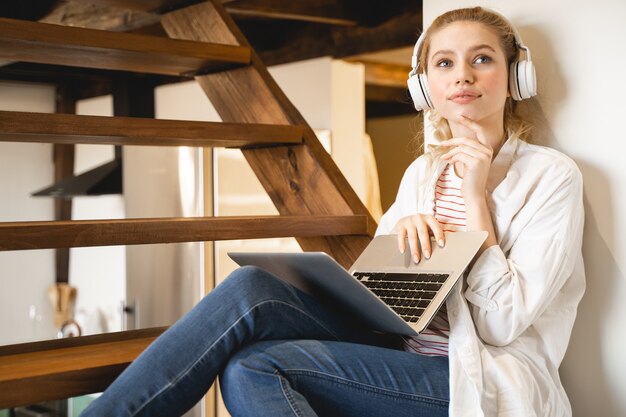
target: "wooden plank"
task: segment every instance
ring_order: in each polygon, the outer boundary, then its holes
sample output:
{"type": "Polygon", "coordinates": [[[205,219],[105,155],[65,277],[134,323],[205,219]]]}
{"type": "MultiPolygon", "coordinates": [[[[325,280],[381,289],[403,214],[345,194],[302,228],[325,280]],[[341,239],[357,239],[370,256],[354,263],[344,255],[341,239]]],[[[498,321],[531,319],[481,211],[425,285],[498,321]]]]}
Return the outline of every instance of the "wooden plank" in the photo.
{"type": "Polygon", "coordinates": [[[341,236],[345,235],[365,235],[368,230],[368,219],[365,215],[349,216],[304,216],[215,217],[130,219],[65,221],[9,222],[0,223],[0,250],[18,250],[100,246],[169,243],[226,240],[289,237],[341,236]]]}
{"type": "Polygon", "coordinates": [[[120,145],[239,147],[302,143],[303,127],[299,126],[260,124],[247,124],[168,120],[144,118],[88,116],[75,115],[0,111],[0,141],[23,142],[39,142],[65,144],[97,144],[120,145]]]}
{"type": "MultiPolygon", "coordinates": [[[[367,236],[298,238],[298,242],[304,250],[318,250],[328,252],[341,264],[349,266],[363,250],[373,235],[376,224],[364,206],[298,111],[279,88],[257,55],[253,51],[251,66],[214,74],[195,77],[224,121],[246,123],[296,124],[305,126],[304,137],[305,146],[250,150],[243,151],[246,158],[280,213],[286,215],[300,214],[319,215],[362,215],[367,217],[367,236]]],[[[167,14],[161,20],[170,37],[247,46],[247,42],[232,20],[217,1],[209,1],[167,14]]]]}
{"type": "Polygon", "coordinates": [[[226,68],[235,64],[248,64],[250,57],[250,48],[230,45],[225,45],[179,40],[125,33],[120,33],[0,18],[0,58],[9,60],[93,68],[99,68],[156,74],[183,75],[226,68]]]}
{"type": "Polygon", "coordinates": [[[102,391],[160,334],[167,328],[163,327],[131,331],[5,346],[0,347],[0,408],[13,407],[102,391]]]}

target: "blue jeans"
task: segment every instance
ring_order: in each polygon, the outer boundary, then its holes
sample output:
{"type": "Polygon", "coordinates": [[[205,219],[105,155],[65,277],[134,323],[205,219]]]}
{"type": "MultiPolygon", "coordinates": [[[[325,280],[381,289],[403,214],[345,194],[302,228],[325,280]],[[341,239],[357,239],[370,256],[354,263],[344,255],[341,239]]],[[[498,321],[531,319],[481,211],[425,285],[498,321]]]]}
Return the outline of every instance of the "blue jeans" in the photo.
{"type": "Polygon", "coordinates": [[[317,299],[298,290],[259,268],[243,267],[234,272],[181,319],[159,337],[83,412],[82,417],[180,416],[201,399],[219,374],[224,402],[233,417],[280,416],[307,416],[431,417],[448,415],[449,384],[448,361],[446,357],[430,357],[402,351],[397,348],[399,337],[385,336],[367,330],[348,314],[333,306],[321,304],[317,299]]]}

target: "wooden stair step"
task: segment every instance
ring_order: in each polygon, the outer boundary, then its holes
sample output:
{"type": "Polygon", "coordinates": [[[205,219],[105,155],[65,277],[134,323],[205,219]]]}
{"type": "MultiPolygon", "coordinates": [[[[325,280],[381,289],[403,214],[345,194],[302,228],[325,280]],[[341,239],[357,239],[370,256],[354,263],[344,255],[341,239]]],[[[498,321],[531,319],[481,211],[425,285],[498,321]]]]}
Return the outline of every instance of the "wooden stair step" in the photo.
{"type": "Polygon", "coordinates": [[[65,398],[102,391],[166,328],[154,328],[138,330],[22,344],[4,346],[0,347],[0,409],[31,404],[43,401],[65,398]]]}
{"type": "Polygon", "coordinates": [[[293,144],[302,143],[303,127],[294,125],[249,124],[169,120],[143,118],[87,116],[67,114],[35,113],[0,111],[0,141],[23,142],[37,142],[67,144],[149,145],[154,146],[248,147],[281,144],[293,144]]]}
{"type": "Polygon", "coordinates": [[[0,251],[17,250],[122,245],[149,244],[267,238],[366,235],[368,231],[368,217],[364,215],[344,215],[340,216],[326,215],[297,216],[215,217],[183,218],[164,218],[97,220],[59,221],[9,222],[0,223],[0,251]]]}
{"type": "Polygon", "coordinates": [[[47,64],[159,74],[185,76],[190,76],[201,73],[226,69],[235,65],[247,65],[250,61],[251,53],[249,47],[201,42],[135,34],[113,32],[18,20],[4,18],[0,18],[0,59],[47,64]]]}

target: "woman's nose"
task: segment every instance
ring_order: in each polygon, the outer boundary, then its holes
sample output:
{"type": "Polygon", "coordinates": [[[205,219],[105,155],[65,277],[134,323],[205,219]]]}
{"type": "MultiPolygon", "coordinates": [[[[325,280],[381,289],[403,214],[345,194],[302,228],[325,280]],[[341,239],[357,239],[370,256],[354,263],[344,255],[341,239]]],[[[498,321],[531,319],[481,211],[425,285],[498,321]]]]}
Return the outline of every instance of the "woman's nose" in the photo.
{"type": "Polygon", "coordinates": [[[456,77],[456,84],[469,84],[473,82],[473,76],[470,67],[469,69],[467,65],[461,65],[457,66],[457,71],[455,75],[456,77]]]}

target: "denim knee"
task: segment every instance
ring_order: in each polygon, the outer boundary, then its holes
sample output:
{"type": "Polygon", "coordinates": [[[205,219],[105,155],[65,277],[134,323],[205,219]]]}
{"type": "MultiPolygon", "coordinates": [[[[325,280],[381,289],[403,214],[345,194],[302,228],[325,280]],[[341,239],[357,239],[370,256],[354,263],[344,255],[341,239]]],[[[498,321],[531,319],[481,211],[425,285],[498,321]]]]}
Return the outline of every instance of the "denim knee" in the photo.
{"type": "Polygon", "coordinates": [[[254,410],[259,407],[259,396],[263,397],[269,393],[282,393],[280,379],[279,369],[269,356],[258,348],[264,343],[260,342],[243,349],[230,358],[226,365],[220,373],[219,382],[223,400],[229,411],[234,415],[250,416],[254,410]],[[254,397],[255,401],[251,401],[254,397]]]}
{"type": "Polygon", "coordinates": [[[275,276],[260,268],[255,266],[245,266],[237,269],[225,278],[223,282],[208,294],[208,297],[222,297],[224,302],[247,300],[253,301],[258,300],[263,300],[275,298],[281,298],[289,292],[287,285],[275,276]]]}
{"type": "Polygon", "coordinates": [[[259,267],[255,266],[244,266],[238,268],[229,274],[218,288],[222,286],[229,287],[234,291],[249,292],[263,292],[268,289],[273,289],[276,287],[284,287],[285,284],[273,275],[259,267]]]}

